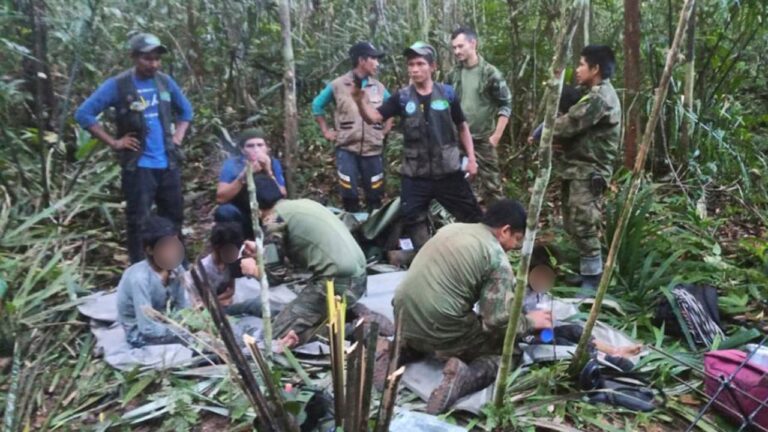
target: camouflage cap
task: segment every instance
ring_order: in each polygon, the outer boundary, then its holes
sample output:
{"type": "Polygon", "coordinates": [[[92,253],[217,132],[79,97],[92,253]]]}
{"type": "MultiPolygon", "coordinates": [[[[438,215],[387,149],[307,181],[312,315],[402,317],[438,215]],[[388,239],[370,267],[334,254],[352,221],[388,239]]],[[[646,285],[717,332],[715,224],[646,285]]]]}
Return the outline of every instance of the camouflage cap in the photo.
{"type": "Polygon", "coordinates": [[[415,57],[424,57],[429,63],[433,63],[436,59],[437,55],[435,48],[429,44],[421,41],[417,41],[408,48],[404,50],[403,54],[406,58],[415,57]]]}
{"type": "Polygon", "coordinates": [[[154,51],[158,51],[158,53],[163,54],[167,53],[168,49],[163,45],[158,37],[152,34],[146,33],[139,33],[129,38],[129,47],[132,53],[149,53],[154,51]]]}

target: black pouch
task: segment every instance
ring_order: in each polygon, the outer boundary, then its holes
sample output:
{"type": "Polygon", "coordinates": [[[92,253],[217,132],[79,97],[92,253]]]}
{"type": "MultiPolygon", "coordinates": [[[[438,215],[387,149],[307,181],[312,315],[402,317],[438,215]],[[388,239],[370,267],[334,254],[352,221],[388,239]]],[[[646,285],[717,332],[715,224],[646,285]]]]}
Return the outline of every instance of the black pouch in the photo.
{"type": "Polygon", "coordinates": [[[604,193],[607,188],[607,183],[605,179],[600,174],[595,172],[591,174],[590,179],[590,189],[592,193],[596,196],[600,196],[604,193]]]}

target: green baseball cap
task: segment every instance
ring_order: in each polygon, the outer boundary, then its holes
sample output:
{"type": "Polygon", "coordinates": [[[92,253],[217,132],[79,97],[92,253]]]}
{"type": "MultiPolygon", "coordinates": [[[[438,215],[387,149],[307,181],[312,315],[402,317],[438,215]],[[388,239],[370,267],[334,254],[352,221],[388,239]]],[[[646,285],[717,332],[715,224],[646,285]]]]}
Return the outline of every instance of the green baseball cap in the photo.
{"type": "Polygon", "coordinates": [[[429,61],[430,63],[435,61],[437,54],[435,48],[429,44],[421,41],[417,41],[408,48],[404,50],[403,55],[407,57],[412,57],[416,56],[423,57],[429,61]]]}
{"type": "Polygon", "coordinates": [[[152,34],[146,33],[140,33],[131,37],[129,41],[129,46],[132,53],[147,53],[157,51],[161,54],[167,53],[168,49],[163,45],[158,37],[152,34]]]}

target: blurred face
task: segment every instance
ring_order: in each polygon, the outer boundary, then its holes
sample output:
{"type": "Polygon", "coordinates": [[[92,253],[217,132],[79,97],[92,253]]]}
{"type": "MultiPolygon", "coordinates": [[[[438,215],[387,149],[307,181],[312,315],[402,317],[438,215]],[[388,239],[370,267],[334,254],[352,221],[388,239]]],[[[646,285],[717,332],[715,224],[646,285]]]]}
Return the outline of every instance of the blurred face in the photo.
{"type": "Polygon", "coordinates": [[[230,264],[234,262],[238,259],[239,255],[240,249],[237,245],[229,244],[222,247],[219,252],[220,261],[226,264],[230,264]]]}
{"type": "Polygon", "coordinates": [[[374,76],[377,74],[379,66],[379,59],[371,57],[363,58],[359,59],[358,66],[365,74],[367,76],[374,76]]]}
{"type": "Polygon", "coordinates": [[[464,62],[469,59],[473,58],[476,52],[477,42],[476,40],[470,40],[463,34],[459,34],[456,38],[452,40],[452,47],[455,58],[460,62],[464,62]]]}
{"type": "Polygon", "coordinates": [[[430,80],[435,69],[435,65],[429,63],[424,57],[414,57],[407,60],[408,74],[410,79],[413,84],[422,84],[430,80]]]}
{"type": "Polygon", "coordinates": [[[600,74],[599,65],[590,66],[587,62],[583,56],[579,58],[580,60],[579,64],[576,70],[576,79],[578,84],[586,87],[590,87],[598,83],[600,78],[600,74]]]}
{"type": "Polygon", "coordinates": [[[245,142],[243,146],[242,151],[243,155],[250,161],[256,161],[260,155],[267,155],[268,151],[268,147],[266,141],[261,138],[252,138],[245,142]]]}
{"type": "Polygon", "coordinates": [[[145,77],[152,77],[159,69],[161,62],[161,55],[157,52],[151,52],[147,53],[143,53],[134,55],[134,64],[136,73],[140,76],[145,77]]]}
{"type": "Polygon", "coordinates": [[[524,235],[524,231],[514,231],[509,225],[505,225],[499,232],[497,237],[504,251],[517,250],[522,248],[523,241],[524,235]]]}
{"type": "Polygon", "coordinates": [[[151,257],[156,266],[161,269],[170,271],[176,269],[182,262],[184,258],[184,249],[182,244],[177,236],[167,236],[158,241],[153,248],[146,251],[147,255],[151,257]]]}

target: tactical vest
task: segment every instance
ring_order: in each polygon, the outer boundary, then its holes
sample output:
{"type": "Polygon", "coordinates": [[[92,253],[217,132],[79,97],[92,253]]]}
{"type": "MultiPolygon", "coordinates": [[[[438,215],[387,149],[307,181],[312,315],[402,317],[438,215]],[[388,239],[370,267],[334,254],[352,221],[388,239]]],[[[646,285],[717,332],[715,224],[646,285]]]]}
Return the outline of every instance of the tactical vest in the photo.
{"type": "MultiPolygon", "coordinates": [[[[331,83],[336,107],[334,115],[335,127],[337,132],[336,147],[365,156],[381,155],[384,136],[382,124],[369,124],[364,121],[352,96],[352,91],[354,87],[354,80],[353,71],[337,78],[331,83]]],[[[363,90],[371,106],[377,108],[383,104],[385,88],[381,83],[370,76],[367,80],[367,84],[363,90]]]]}
{"type": "Polygon", "coordinates": [[[405,176],[436,179],[460,170],[460,151],[457,131],[451,116],[450,104],[454,101],[455,97],[452,87],[442,84],[434,83],[429,106],[424,112],[415,88],[411,86],[399,90],[402,118],[401,124],[404,138],[401,174],[405,176]]]}
{"type": "MultiPolygon", "coordinates": [[[[122,137],[129,133],[135,133],[140,142],[141,151],[119,150],[118,155],[121,166],[128,170],[136,169],[138,161],[143,154],[146,146],[147,127],[143,111],[131,108],[132,104],[137,103],[140,99],[133,80],[133,68],[123,72],[116,77],[118,92],[118,102],[116,113],[117,136],[122,137]]],[[[168,90],[169,77],[163,73],[157,72],[155,80],[159,101],[158,109],[160,122],[164,132],[164,146],[169,168],[176,168],[182,161],[183,157],[179,148],[173,143],[172,124],[172,115],[171,96],[168,90]]]]}

